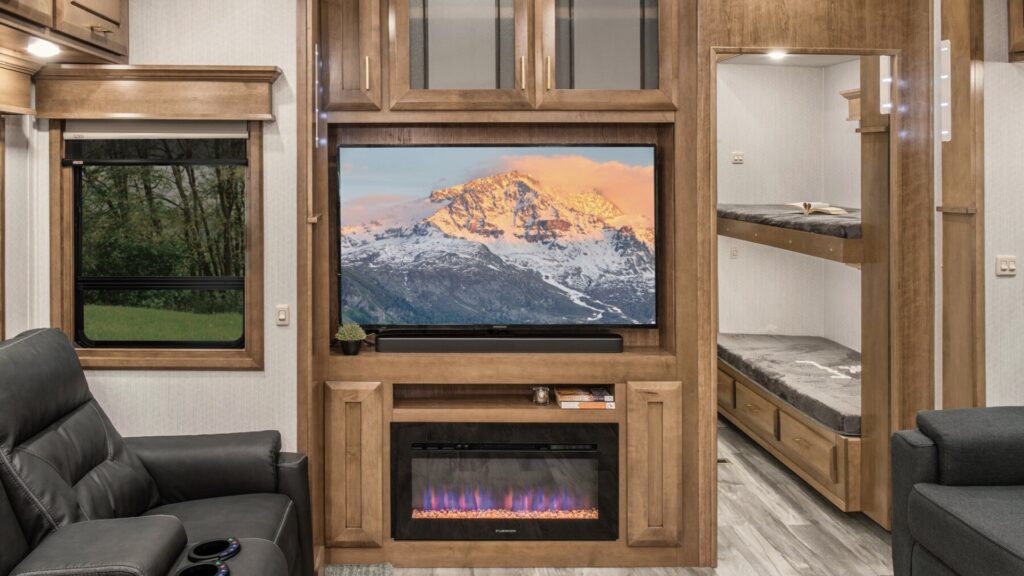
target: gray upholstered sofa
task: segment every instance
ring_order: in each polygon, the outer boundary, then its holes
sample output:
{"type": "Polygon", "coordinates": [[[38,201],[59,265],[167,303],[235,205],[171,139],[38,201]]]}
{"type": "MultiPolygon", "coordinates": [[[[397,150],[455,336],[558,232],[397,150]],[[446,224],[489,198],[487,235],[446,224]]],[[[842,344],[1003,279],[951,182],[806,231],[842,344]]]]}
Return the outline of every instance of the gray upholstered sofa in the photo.
{"type": "Polygon", "coordinates": [[[90,392],[73,347],[59,330],[36,330],[0,344],[0,575],[167,576],[193,564],[186,558],[194,543],[233,536],[242,545],[239,554],[225,562],[234,575],[311,576],[313,569],[307,463],[304,456],[280,452],[280,436],[276,431],[206,436],[122,439],[90,392]]]}
{"type": "Polygon", "coordinates": [[[895,576],[1007,576],[1024,574],[1024,407],[921,412],[917,418],[918,430],[897,432],[892,439],[893,511],[893,555],[895,576]]]}

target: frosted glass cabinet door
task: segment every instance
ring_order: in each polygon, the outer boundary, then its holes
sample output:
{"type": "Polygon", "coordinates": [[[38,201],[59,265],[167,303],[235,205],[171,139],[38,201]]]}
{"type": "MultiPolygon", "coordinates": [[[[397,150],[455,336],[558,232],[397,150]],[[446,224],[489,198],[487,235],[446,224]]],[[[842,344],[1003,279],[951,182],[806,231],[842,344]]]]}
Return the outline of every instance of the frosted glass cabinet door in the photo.
{"type": "Polygon", "coordinates": [[[394,28],[390,69],[392,76],[391,105],[392,109],[520,109],[532,107],[532,67],[527,56],[530,0],[390,0],[391,18],[394,28]]]}
{"type": "Polygon", "coordinates": [[[540,0],[540,39],[538,100],[541,108],[562,109],[675,109],[675,93],[677,30],[677,3],[672,0],[540,0]]]}
{"type": "Polygon", "coordinates": [[[319,71],[319,81],[323,94],[322,98],[324,110],[379,110],[381,106],[381,55],[380,32],[381,5],[379,0],[321,0],[322,43],[320,49],[322,66],[319,71]]]}

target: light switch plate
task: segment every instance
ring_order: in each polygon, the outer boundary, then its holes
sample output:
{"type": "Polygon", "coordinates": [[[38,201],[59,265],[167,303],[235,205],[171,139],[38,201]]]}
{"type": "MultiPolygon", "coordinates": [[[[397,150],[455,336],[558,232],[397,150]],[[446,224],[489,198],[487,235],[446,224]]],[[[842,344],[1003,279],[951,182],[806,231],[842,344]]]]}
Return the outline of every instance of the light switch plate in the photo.
{"type": "Polygon", "coordinates": [[[277,305],[275,313],[275,317],[276,325],[281,326],[288,326],[290,323],[290,309],[288,305],[277,305]]]}
{"type": "Polygon", "coordinates": [[[1014,255],[1000,255],[996,257],[996,277],[1013,277],[1017,275],[1018,263],[1018,258],[1014,255]]]}
{"type": "Polygon", "coordinates": [[[738,151],[736,152],[732,152],[731,157],[732,164],[737,165],[741,165],[745,163],[745,156],[744,152],[738,151]]]}

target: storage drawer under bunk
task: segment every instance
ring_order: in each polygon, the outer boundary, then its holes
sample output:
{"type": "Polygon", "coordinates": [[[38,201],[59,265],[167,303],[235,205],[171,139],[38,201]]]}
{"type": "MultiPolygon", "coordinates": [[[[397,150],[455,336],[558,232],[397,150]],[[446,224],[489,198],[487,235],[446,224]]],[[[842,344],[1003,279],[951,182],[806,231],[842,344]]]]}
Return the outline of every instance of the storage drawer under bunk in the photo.
{"type": "Polygon", "coordinates": [[[764,437],[774,440],[778,440],[778,409],[769,401],[740,382],[735,382],[735,414],[737,418],[753,430],[764,437]]]}
{"type": "Polygon", "coordinates": [[[827,438],[811,428],[805,425],[784,411],[779,412],[779,441],[786,453],[806,466],[804,468],[818,478],[818,480],[828,485],[835,485],[838,481],[837,447],[834,439],[827,438]]]}
{"type": "Polygon", "coordinates": [[[731,410],[735,408],[735,394],[734,389],[735,381],[730,375],[720,370],[718,372],[717,399],[718,405],[731,410]]]}

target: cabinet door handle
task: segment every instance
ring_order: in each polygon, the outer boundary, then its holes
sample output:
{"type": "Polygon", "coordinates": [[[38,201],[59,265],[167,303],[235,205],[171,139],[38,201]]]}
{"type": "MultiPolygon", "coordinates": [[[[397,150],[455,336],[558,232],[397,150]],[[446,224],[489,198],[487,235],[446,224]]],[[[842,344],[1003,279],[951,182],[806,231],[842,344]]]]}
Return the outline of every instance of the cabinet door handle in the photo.
{"type": "Polygon", "coordinates": [[[760,412],[760,408],[757,406],[753,404],[749,403],[745,403],[744,405],[744,409],[748,411],[756,414],[756,413],[760,412]]]}
{"type": "Polygon", "coordinates": [[[527,82],[526,75],[526,66],[525,57],[520,57],[520,69],[521,85],[520,89],[525,92],[527,88],[526,84],[527,82]]]}
{"type": "Polygon", "coordinates": [[[113,33],[113,30],[102,26],[94,25],[90,27],[91,31],[97,34],[107,35],[113,33]]]}
{"type": "Polygon", "coordinates": [[[365,55],[364,60],[364,90],[369,92],[370,88],[370,57],[365,55]]]}
{"type": "Polygon", "coordinates": [[[552,89],[551,64],[551,57],[547,55],[545,62],[546,69],[545,76],[545,82],[546,90],[549,91],[552,89]]]}

